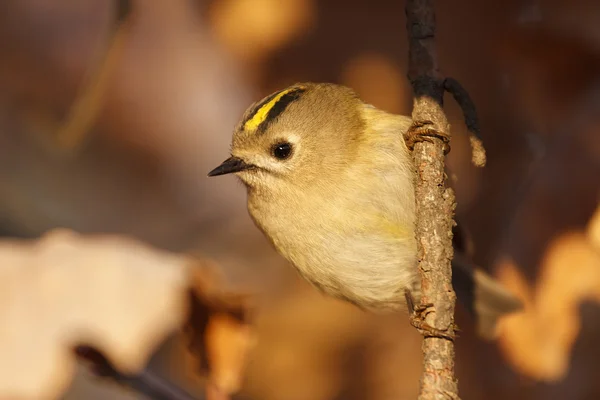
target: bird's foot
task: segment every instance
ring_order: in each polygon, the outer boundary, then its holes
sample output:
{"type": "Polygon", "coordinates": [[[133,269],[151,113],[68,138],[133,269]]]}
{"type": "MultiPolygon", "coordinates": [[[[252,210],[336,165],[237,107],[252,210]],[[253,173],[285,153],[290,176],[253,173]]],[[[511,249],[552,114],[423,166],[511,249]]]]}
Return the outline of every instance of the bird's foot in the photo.
{"type": "Polygon", "coordinates": [[[444,154],[447,154],[450,150],[450,139],[448,135],[431,128],[431,123],[418,121],[414,121],[410,128],[404,133],[404,139],[407,146],[412,152],[416,143],[426,141],[434,144],[434,138],[441,140],[444,144],[444,154]]]}
{"type": "Polygon", "coordinates": [[[432,303],[416,305],[412,293],[408,290],[405,291],[405,296],[408,307],[409,317],[409,321],[412,326],[417,329],[418,332],[425,337],[431,337],[444,339],[454,341],[456,336],[455,333],[459,328],[454,325],[451,331],[444,330],[433,327],[426,322],[425,319],[428,314],[433,311],[434,305],[432,303]]]}

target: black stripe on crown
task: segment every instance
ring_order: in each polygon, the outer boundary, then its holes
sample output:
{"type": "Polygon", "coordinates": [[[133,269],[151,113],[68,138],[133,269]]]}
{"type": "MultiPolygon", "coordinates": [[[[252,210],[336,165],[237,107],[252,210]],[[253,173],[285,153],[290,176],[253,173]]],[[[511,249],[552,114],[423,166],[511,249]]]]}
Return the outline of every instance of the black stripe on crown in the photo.
{"type": "Polygon", "coordinates": [[[281,92],[285,90],[286,89],[282,89],[282,90],[275,92],[270,95],[266,97],[261,101],[255,104],[254,108],[242,122],[241,124],[242,128],[245,126],[248,121],[252,119],[261,108],[275,97],[281,92]]]}
{"type": "Polygon", "coordinates": [[[287,107],[291,103],[298,99],[301,95],[307,89],[303,88],[298,88],[294,90],[287,93],[281,97],[269,111],[267,117],[263,123],[257,128],[261,131],[264,131],[268,125],[278,117],[287,107]]]}
{"type": "Polygon", "coordinates": [[[242,130],[247,122],[253,119],[259,111],[267,104],[283,92],[287,91],[268,111],[266,116],[256,129],[257,133],[261,133],[265,131],[269,124],[273,122],[287,107],[291,103],[299,98],[302,93],[306,91],[306,87],[299,87],[291,89],[287,88],[276,92],[268,96],[255,106],[250,114],[244,120],[242,124],[242,130]]]}

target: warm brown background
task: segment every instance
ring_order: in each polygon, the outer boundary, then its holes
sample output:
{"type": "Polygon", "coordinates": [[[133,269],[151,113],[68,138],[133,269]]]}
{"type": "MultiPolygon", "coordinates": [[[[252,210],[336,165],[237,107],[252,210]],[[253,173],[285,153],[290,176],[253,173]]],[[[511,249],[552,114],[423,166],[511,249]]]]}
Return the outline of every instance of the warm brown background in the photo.
{"type": "MultiPolygon", "coordinates": [[[[258,344],[248,366],[243,395],[256,399],[291,400],[410,399],[416,396],[420,371],[420,338],[401,317],[373,317],[337,301],[326,299],[296,278],[255,229],[246,214],[244,189],[231,178],[208,180],[205,173],[227,156],[231,129],[247,105],[265,94],[298,81],[333,81],[353,86],[365,100],[394,113],[410,112],[410,88],[405,79],[407,57],[403,1],[297,0],[135,1],[123,53],[107,87],[99,118],[78,148],[61,148],[55,136],[85,78],[87,69],[97,61],[110,32],[113,3],[103,0],[4,0],[0,7],[0,232],[6,236],[35,237],[58,225],[84,232],[119,232],[131,234],[156,246],[177,251],[190,250],[216,260],[234,281],[260,288],[272,298],[258,319],[258,344]]],[[[476,260],[527,301],[526,312],[507,320],[499,343],[484,343],[474,338],[468,318],[459,309],[457,321],[464,331],[457,345],[457,369],[462,399],[600,399],[600,310],[600,238],[585,233],[600,197],[600,4],[596,0],[492,1],[438,1],[438,50],[443,73],[462,81],[478,107],[489,164],[483,171],[471,167],[468,143],[457,107],[447,100],[454,136],[449,162],[458,198],[458,217],[474,238],[476,260]]],[[[67,397],[74,399],[134,396],[109,386],[91,384],[82,374],[67,397]]],[[[175,355],[161,366],[191,389],[196,383],[175,355]]]]}

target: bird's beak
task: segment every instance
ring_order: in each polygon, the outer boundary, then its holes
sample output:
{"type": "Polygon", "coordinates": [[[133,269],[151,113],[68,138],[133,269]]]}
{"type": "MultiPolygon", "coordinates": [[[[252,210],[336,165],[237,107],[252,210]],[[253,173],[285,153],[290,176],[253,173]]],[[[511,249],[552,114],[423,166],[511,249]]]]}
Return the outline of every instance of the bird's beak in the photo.
{"type": "Polygon", "coordinates": [[[223,175],[242,171],[247,170],[254,167],[253,165],[246,163],[242,159],[232,156],[224,161],[217,167],[208,173],[208,177],[223,175]]]}

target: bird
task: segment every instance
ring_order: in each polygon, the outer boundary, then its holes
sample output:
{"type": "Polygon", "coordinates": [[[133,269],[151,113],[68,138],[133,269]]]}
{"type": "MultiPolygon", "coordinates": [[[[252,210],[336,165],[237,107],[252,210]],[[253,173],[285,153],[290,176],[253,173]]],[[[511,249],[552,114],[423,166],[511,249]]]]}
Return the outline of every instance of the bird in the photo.
{"type": "MultiPolygon", "coordinates": [[[[339,84],[306,82],[295,84],[275,92],[251,105],[234,128],[231,142],[230,157],[208,173],[209,177],[232,174],[238,177],[247,190],[247,207],[252,220],[277,250],[297,271],[301,277],[325,294],[351,303],[364,310],[378,313],[410,311],[406,293],[419,302],[421,289],[415,233],[415,189],[416,171],[409,148],[404,139],[413,124],[411,117],[389,113],[363,101],[352,88],[339,84]]],[[[453,282],[458,297],[476,317],[478,334],[483,338],[492,339],[497,336],[497,319],[519,309],[520,301],[497,281],[478,268],[472,268],[463,259],[457,258],[453,263],[453,282]]]]}

